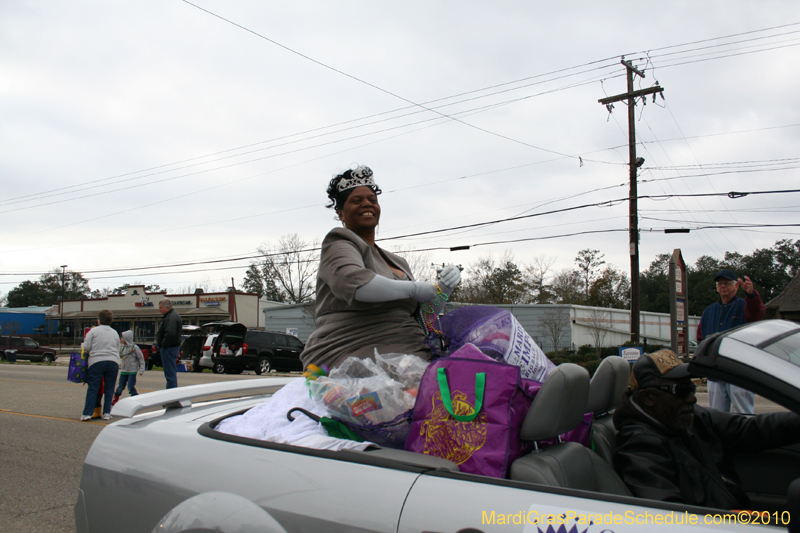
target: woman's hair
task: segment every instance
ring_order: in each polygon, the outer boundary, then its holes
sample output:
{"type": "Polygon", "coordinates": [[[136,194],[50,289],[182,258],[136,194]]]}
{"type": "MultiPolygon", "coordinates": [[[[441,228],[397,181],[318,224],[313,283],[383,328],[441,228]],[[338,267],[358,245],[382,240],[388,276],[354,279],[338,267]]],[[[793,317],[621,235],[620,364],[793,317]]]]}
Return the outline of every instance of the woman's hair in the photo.
{"type": "Polygon", "coordinates": [[[336,176],[330,181],[327,189],[327,193],[330,203],[325,207],[329,208],[333,207],[337,211],[343,208],[344,204],[351,193],[356,187],[363,186],[368,186],[377,195],[381,194],[381,190],[374,182],[372,178],[373,172],[368,166],[358,166],[357,168],[348,170],[336,176]]]}
{"type": "Polygon", "coordinates": [[[98,320],[101,325],[111,325],[113,318],[113,313],[109,310],[101,310],[98,314],[98,320]]]}

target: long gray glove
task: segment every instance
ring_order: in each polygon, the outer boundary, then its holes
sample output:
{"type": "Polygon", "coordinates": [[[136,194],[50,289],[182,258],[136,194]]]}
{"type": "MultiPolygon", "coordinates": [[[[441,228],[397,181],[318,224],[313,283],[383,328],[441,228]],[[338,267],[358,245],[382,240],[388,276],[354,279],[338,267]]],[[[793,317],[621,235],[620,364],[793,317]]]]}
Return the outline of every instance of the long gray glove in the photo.
{"type": "MultiPolygon", "coordinates": [[[[451,264],[442,269],[438,274],[438,284],[442,292],[449,297],[461,279],[461,274],[459,268],[455,265],[451,264]]],[[[443,313],[446,305],[446,300],[441,300],[434,310],[437,316],[443,313]]]]}
{"type": "Polygon", "coordinates": [[[355,291],[355,299],[358,301],[372,303],[389,301],[412,298],[421,303],[427,302],[433,300],[436,296],[437,292],[435,287],[428,283],[420,281],[415,281],[393,280],[380,275],[376,275],[367,283],[355,291]]]}

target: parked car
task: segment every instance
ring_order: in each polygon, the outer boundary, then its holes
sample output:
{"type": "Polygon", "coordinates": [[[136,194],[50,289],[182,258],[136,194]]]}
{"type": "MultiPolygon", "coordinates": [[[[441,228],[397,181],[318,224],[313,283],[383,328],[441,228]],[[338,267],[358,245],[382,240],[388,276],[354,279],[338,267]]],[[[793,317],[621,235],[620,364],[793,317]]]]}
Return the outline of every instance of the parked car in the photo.
{"type": "Polygon", "coordinates": [[[208,368],[213,369],[214,365],[212,357],[214,344],[216,339],[219,335],[218,333],[210,333],[205,338],[202,350],[202,355],[199,361],[199,366],[201,369],[208,368]]]}
{"type": "Polygon", "coordinates": [[[17,360],[26,360],[49,363],[56,361],[58,357],[56,348],[51,347],[41,346],[31,338],[27,337],[2,335],[0,338],[0,355],[4,355],[6,350],[15,350],[17,360]]]}
{"type": "Polygon", "coordinates": [[[205,331],[201,327],[192,325],[184,325],[182,329],[182,342],[180,347],[179,362],[189,368],[196,372],[202,372],[203,368],[200,365],[204,344],[207,336],[205,331]]]}
{"type": "Polygon", "coordinates": [[[155,366],[161,367],[162,365],[161,357],[160,352],[157,347],[151,344],[142,344],[140,343],[136,345],[142,350],[143,356],[145,360],[146,370],[151,370],[155,366]]]}
{"type": "MultiPolygon", "coordinates": [[[[498,479],[460,472],[456,464],[436,457],[386,448],[349,451],[320,450],[224,434],[215,430],[220,421],[270,400],[263,387],[280,387],[298,378],[263,378],[206,384],[159,391],[124,399],[112,408],[112,415],[125,418],[109,425],[97,437],[86,458],[74,513],[77,533],[118,530],[123,523],[127,532],[254,531],[273,533],[319,531],[441,532],[470,531],[514,532],[579,531],[583,533],[657,531],[765,532],[764,522],[787,530],[788,512],[800,504],[800,484],[800,448],[796,446],[741,456],[738,465],[742,485],[758,509],[770,512],[737,520],[729,511],[641,499],[605,488],[615,475],[606,461],[583,447],[590,461],[561,465],[575,474],[537,483],[516,479],[498,479]],[[240,398],[197,402],[199,398],[222,394],[240,398]],[[214,457],[199,469],[195,457],[214,457]],[[672,520],[665,525],[654,525],[655,519],[672,520]],[[125,450],[125,461],[119,460],[119,450],[125,450]],[[676,525],[690,521],[696,526],[676,525]]],[[[691,364],[691,371],[748,387],[795,412],[800,411],[800,324],[781,321],[762,321],[711,337],[700,346],[691,364]]],[[[558,413],[569,400],[540,392],[535,401],[554,403],[553,408],[538,412],[558,413]]],[[[553,380],[557,389],[563,388],[561,380],[553,380]]],[[[594,394],[595,380],[588,386],[594,394]]]]}
{"type": "Polygon", "coordinates": [[[206,328],[216,328],[219,333],[212,346],[212,360],[214,372],[219,374],[226,373],[237,374],[245,370],[253,370],[259,375],[273,371],[303,371],[303,365],[299,357],[305,345],[298,338],[288,334],[251,329],[238,322],[217,322],[202,325],[206,328]]]}

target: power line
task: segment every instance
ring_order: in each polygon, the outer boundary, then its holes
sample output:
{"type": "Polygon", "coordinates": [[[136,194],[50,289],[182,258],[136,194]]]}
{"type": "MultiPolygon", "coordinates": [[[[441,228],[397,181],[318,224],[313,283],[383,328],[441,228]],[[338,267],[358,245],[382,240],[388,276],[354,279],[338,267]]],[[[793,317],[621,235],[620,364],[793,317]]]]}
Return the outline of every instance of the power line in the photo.
{"type": "Polygon", "coordinates": [[[186,0],[182,0],[186,3],[209,14],[233,25],[269,42],[318,65],[398,99],[410,104],[431,112],[482,132],[532,148],[561,156],[577,158],[579,156],[572,156],[556,151],[540,147],[478,126],[461,120],[452,116],[440,112],[434,109],[415,102],[395,93],[378,86],[331,66],[321,62],[273,40],[261,34],[194,4],[186,0]]]}

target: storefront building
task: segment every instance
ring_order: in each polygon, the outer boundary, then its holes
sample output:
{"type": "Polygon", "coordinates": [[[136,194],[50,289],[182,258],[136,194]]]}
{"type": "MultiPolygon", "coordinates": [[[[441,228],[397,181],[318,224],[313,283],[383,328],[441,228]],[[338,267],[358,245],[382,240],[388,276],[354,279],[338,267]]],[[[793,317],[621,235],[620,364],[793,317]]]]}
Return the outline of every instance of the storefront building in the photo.
{"type": "MultiPolygon", "coordinates": [[[[164,292],[146,292],[144,286],[130,286],[125,294],[115,295],[94,299],[64,300],[63,308],[64,338],[73,338],[76,342],[82,340],[84,329],[97,325],[97,313],[105,308],[113,312],[114,317],[113,328],[118,331],[132,330],[134,334],[134,341],[141,344],[152,343],[161,320],[162,316],[158,308],[158,302],[166,297],[172,301],[173,307],[181,317],[183,324],[201,326],[209,322],[228,321],[240,322],[250,328],[261,328],[258,297],[255,293],[233,292],[203,293],[168,295],[164,292]]],[[[61,308],[56,315],[60,318],[61,308]]]]}

